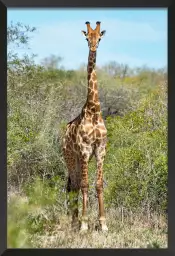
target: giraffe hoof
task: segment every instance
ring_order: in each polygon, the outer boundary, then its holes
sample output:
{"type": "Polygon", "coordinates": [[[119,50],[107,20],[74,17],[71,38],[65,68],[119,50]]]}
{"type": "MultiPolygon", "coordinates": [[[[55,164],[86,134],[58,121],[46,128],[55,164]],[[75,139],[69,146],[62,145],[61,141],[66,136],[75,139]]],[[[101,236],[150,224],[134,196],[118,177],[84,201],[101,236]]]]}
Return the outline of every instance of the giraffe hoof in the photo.
{"type": "Polygon", "coordinates": [[[108,228],[106,224],[106,220],[104,219],[100,219],[99,223],[100,221],[99,225],[100,223],[100,228],[102,232],[107,232],[108,230],[108,228]]]}
{"type": "Polygon", "coordinates": [[[88,230],[88,223],[86,222],[82,222],[81,225],[80,232],[83,232],[88,230]]]}
{"type": "Polygon", "coordinates": [[[107,232],[108,230],[108,228],[106,224],[103,224],[101,227],[102,232],[107,232]]]}

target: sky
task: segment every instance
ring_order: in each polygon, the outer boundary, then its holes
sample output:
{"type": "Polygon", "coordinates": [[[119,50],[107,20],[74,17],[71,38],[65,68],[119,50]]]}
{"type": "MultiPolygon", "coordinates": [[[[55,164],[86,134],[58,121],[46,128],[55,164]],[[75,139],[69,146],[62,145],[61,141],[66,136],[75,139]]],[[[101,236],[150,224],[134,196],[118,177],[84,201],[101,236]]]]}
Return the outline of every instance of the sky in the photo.
{"type": "Polygon", "coordinates": [[[33,34],[29,44],[30,50],[24,49],[18,49],[19,56],[25,52],[37,54],[36,63],[40,63],[42,59],[53,54],[63,58],[62,65],[67,69],[74,69],[79,68],[82,64],[87,63],[89,50],[87,42],[81,33],[81,30],[86,30],[85,22],[90,21],[92,28],[96,28],[96,21],[101,21],[101,30],[106,30],[106,33],[100,42],[97,54],[97,65],[102,66],[112,61],[120,63],[127,64],[131,67],[137,67],[145,65],[151,68],[161,68],[167,66],[167,9],[160,8],[150,9],[146,8],[128,9],[114,8],[110,9],[104,8],[83,9],[79,8],[55,9],[8,9],[8,24],[12,23],[20,22],[24,24],[36,27],[38,29],[33,34]]]}

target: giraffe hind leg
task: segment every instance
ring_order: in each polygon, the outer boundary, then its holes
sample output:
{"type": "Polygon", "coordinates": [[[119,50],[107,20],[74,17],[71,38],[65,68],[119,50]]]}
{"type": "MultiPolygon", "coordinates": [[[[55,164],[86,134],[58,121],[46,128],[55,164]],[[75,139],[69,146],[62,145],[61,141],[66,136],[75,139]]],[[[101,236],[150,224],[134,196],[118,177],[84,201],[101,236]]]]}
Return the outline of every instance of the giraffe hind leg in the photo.
{"type": "Polygon", "coordinates": [[[79,225],[78,216],[78,200],[79,190],[73,186],[72,186],[70,177],[68,177],[67,188],[67,213],[68,215],[72,215],[72,228],[76,229],[76,227],[77,229],[79,225]]]}
{"type": "Polygon", "coordinates": [[[79,191],[80,187],[79,182],[77,170],[76,156],[72,153],[71,152],[67,152],[66,157],[65,157],[67,165],[68,171],[67,190],[67,203],[68,209],[67,213],[72,215],[72,226],[74,229],[78,227],[79,226],[78,215],[78,199],[79,191]]]}

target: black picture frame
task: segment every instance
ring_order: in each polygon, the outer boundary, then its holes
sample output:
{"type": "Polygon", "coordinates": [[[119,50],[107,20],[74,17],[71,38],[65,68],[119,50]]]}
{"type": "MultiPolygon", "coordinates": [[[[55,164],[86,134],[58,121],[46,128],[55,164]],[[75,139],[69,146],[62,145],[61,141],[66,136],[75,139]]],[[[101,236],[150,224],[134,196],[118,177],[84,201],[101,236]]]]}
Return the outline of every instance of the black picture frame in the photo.
{"type": "Polygon", "coordinates": [[[173,72],[173,54],[175,42],[173,35],[175,28],[173,20],[175,16],[175,12],[173,12],[173,1],[157,0],[147,0],[143,1],[137,0],[116,0],[118,1],[109,0],[104,2],[99,0],[93,1],[92,0],[83,2],[67,0],[60,0],[59,2],[55,0],[1,0],[0,3],[0,61],[0,83],[1,87],[0,100],[0,165],[0,225],[0,255],[16,255],[38,253],[49,255],[76,254],[76,255],[87,254],[95,255],[102,254],[115,255],[113,254],[124,255],[175,255],[175,221],[173,217],[175,216],[174,197],[175,193],[174,176],[175,156],[174,158],[175,146],[175,136],[173,136],[173,131],[175,131],[175,115],[173,109],[175,94],[175,76],[173,72]],[[7,136],[6,132],[7,128],[7,62],[7,8],[21,8],[21,7],[25,8],[30,7],[34,8],[41,7],[49,8],[53,7],[64,8],[68,7],[77,8],[93,7],[94,8],[106,8],[113,7],[118,8],[124,7],[130,8],[134,7],[141,8],[168,8],[168,86],[168,248],[166,249],[7,249],[7,166],[6,168],[7,163],[6,159],[7,153],[6,146],[7,148],[7,136]]]}

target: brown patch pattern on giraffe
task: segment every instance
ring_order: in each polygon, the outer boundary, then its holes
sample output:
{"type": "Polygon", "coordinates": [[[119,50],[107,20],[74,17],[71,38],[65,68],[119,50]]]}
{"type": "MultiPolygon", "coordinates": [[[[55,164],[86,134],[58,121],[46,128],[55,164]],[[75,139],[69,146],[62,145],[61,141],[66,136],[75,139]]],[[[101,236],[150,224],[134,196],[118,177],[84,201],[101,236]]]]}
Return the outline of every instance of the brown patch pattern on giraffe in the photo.
{"type": "Polygon", "coordinates": [[[97,79],[95,68],[96,62],[96,51],[99,42],[105,31],[100,32],[100,22],[97,22],[96,29],[92,29],[89,22],[87,22],[87,34],[84,30],[83,32],[87,39],[89,48],[89,53],[87,70],[88,74],[88,90],[87,99],[80,115],[70,122],[67,126],[65,135],[63,141],[63,151],[68,171],[68,184],[69,192],[75,191],[74,204],[72,208],[72,221],[73,227],[78,221],[78,198],[79,190],[81,189],[83,197],[83,205],[81,226],[81,230],[88,230],[87,219],[87,210],[88,188],[89,187],[88,180],[88,163],[92,156],[95,156],[97,163],[97,175],[96,188],[98,197],[99,209],[99,220],[102,230],[107,230],[107,225],[106,225],[103,201],[103,163],[106,152],[107,131],[102,116],[100,106],[99,98],[98,96],[97,79]]]}

